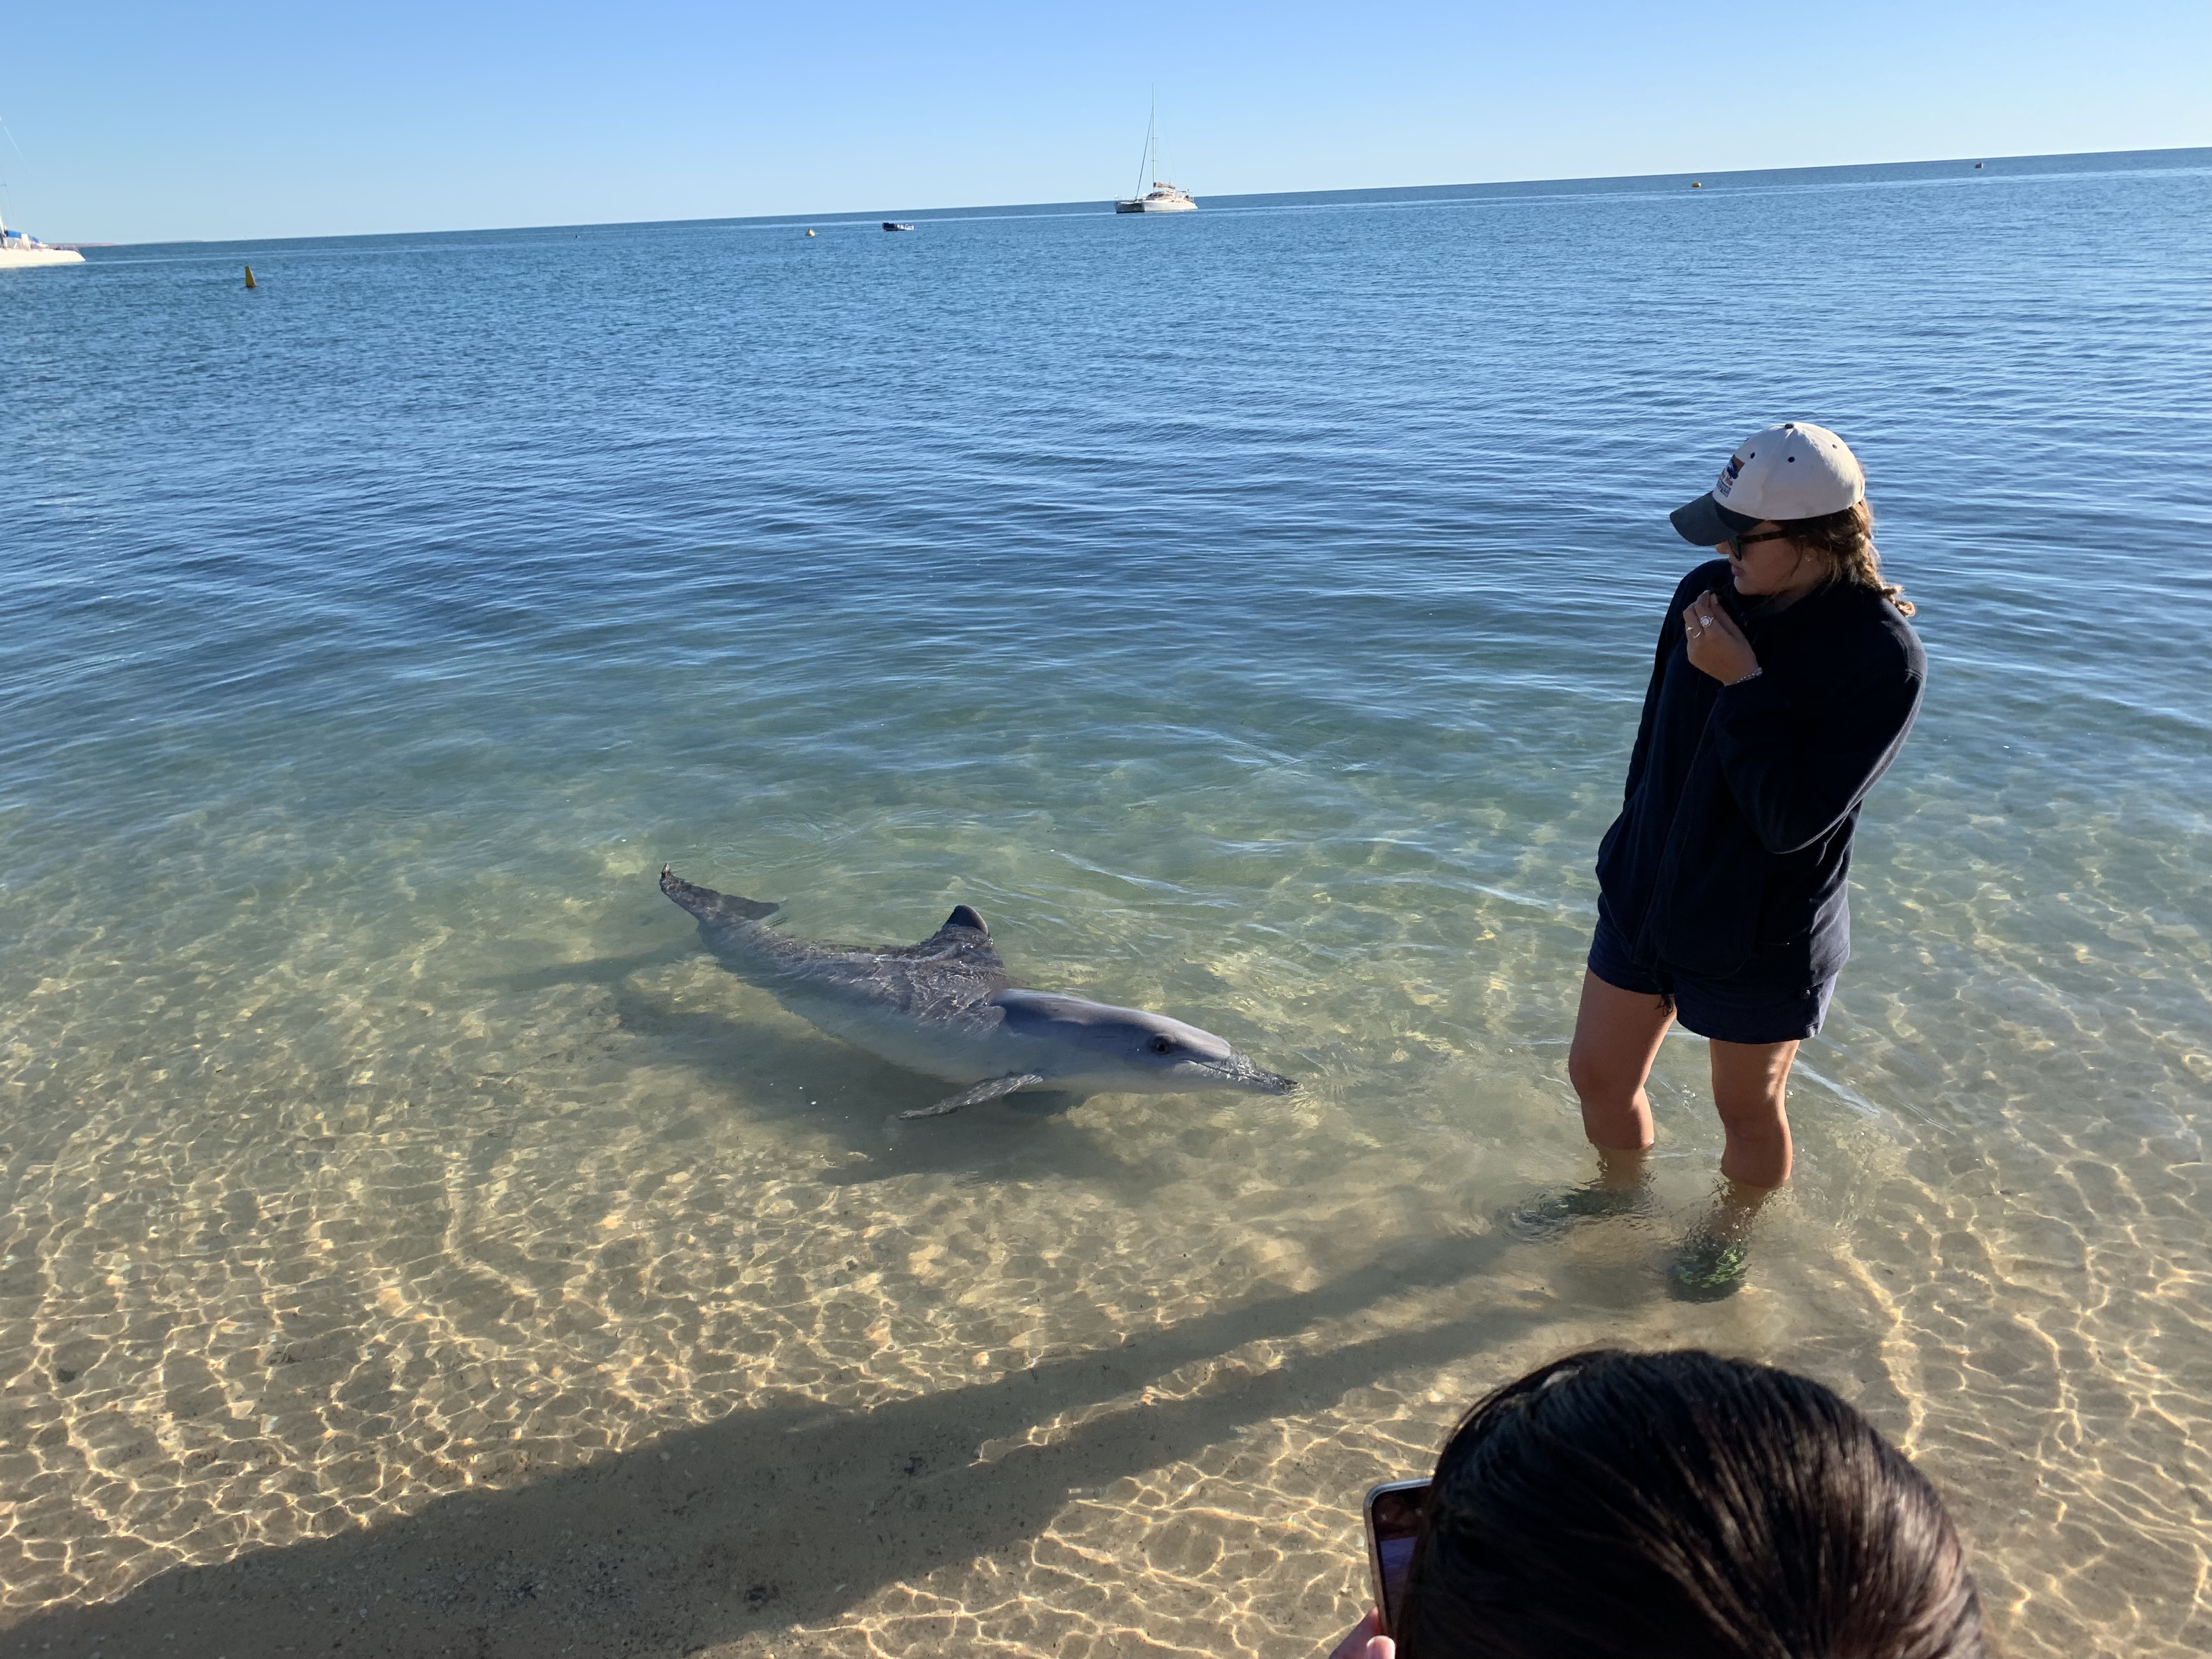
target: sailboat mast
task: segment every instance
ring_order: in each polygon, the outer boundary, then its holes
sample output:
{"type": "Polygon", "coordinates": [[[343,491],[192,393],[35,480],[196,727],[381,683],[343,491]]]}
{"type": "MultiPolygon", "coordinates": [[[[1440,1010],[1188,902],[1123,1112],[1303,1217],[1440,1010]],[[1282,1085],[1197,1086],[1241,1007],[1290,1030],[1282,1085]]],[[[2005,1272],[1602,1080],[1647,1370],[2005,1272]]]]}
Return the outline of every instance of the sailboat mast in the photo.
{"type": "Polygon", "coordinates": [[[1148,118],[1147,138],[1143,154],[1140,157],[1140,177],[1133,195],[1140,199],[1148,189],[1147,179],[1155,165],[1155,141],[1157,97],[1155,87],[1152,98],[1152,109],[1148,118]]]}

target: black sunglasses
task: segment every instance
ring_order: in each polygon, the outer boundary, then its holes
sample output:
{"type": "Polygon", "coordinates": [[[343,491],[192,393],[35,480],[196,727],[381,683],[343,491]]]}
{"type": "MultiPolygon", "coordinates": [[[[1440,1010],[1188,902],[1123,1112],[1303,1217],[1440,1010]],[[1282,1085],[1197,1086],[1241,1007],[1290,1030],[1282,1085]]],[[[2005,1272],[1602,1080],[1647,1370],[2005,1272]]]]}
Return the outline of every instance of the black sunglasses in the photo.
{"type": "Polygon", "coordinates": [[[1729,543],[1739,555],[1745,547],[1756,543],[1776,539],[1789,539],[1790,532],[1780,530],[1737,534],[1729,538],[1729,543]]]}

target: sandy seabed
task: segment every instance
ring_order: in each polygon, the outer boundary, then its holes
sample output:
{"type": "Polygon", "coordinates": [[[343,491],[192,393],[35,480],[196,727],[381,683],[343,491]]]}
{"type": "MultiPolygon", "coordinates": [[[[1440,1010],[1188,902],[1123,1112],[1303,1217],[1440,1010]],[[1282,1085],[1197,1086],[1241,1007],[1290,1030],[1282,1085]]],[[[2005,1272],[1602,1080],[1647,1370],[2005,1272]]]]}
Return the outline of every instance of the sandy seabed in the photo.
{"type": "MultiPolygon", "coordinates": [[[[10,1208],[0,1272],[3,1654],[790,1655],[1316,1652],[1364,1604],[1356,1502],[1369,1483],[1420,1472],[1465,1403],[1531,1365],[1580,1346],[1702,1344],[1805,1369],[1856,1400],[1952,1496],[2008,1653],[2191,1654],[2205,1647],[2207,1346],[2202,1166],[2106,1117],[1980,1149],[1874,1108],[1857,1086],[1910,1048],[1902,1012],[1867,995],[1808,1056],[1796,1106],[1806,1175],[1767,1226],[1752,1288],[1715,1308],[1668,1303],[1655,1267],[1701,1202],[1717,1146],[1694,1041],[1669,1042],[1656,1079],[1665,1214],[1541,1244],[1516,1240],[1500,1211],[1582,1159],[1564,1073],[1564,999],[1540,966],[1571,950],[1577,917],[1492,930],[1478,983],[1432,986],[1383,951],[1366,980],[1301,982],[1279,960],[1198,963],[1238,1042],[1309,1081],[1303,1095],[1007,1103],[897,1127],[890,1115],[939,1091],[817,1035],[702,957],[652,896],[539,916],[541,966],[490,965],[442,923],[409,942],[331,929],[237,981],[256,953],[212,933],[135,978],[90,927],[68,974],[42,985],[9,1048],[10,1208]],[[128,1043],[102,1011],[120,998],[147,1012],[128,1043]]],[[[1956,1067],[2002,1083],[2069,1063],[2047,1038],[2002,1028],[1956,1067]]],[[[1204,988],[1119,964],[1121,995],[1194,1012],[1204,988]]],[[[1039,979],[1085,984],[1073,953],[1039,979]]]]}

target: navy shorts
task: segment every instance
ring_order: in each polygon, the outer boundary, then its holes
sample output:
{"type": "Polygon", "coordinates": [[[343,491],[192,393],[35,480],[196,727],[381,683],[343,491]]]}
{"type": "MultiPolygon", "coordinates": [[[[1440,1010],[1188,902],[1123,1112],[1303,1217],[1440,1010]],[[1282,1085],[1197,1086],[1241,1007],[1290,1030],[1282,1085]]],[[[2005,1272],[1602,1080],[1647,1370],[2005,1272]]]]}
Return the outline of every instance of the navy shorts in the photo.
{"type": "Polygon", "coordinates": [[[1666,983],[1633,963],[1620,933],[1601,915],[1588,958],[1588,969],[1604,982],[1630,993],[1673,998],[1676,1020],[1688,1030],[1709,1039],[1743,1044],[1767,1044],[1809,1038],[1820,1031],[1837,981],[1833,975],[1803,991],[1668,972],[1666,983]]]}

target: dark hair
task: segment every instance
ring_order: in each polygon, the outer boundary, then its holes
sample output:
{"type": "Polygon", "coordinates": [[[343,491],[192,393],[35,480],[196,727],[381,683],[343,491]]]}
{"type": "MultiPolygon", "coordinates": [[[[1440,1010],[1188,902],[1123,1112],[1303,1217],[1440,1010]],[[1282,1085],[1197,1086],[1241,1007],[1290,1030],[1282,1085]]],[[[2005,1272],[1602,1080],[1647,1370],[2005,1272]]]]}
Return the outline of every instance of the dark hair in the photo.
{"type": "Polygon", "coordinates": [[[1960,1541],[1934,1489],[1856,1411],[1821,1384],[1780,1370],[1691,1350],[1648,1354],[1594,1349],[1547,1365],[1485,1398],[1459,1425],[1441,1455],[1424,1513],[1396,1632],[1401,1659],[1973,1659],[1984,1654],[1977,1591],[1960,1541]]]}
{"type": "Polygon", "coordinates": [[[1911,617],[1917,607],[1905,597],[1901,586],[1884,581],[1878,552],[1871,538],[1874,517],[1870,504],[1863,500],[1852,507],[1836,513],[1800,520],[1775,521],[1793,542],[1826,559],[1835,580],[1875,591],[1889,600],[1902,615],[1911,617]]]}

